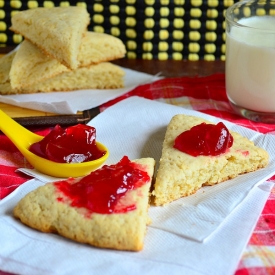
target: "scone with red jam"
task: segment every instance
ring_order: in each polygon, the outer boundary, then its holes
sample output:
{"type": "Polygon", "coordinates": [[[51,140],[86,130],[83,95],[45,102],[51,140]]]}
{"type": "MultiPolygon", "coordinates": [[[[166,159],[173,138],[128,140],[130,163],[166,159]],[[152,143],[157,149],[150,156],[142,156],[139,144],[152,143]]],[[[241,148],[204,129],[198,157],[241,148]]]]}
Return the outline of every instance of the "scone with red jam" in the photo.
{"type": "Polygon", "coordinates": [[[123,250],[138,251],[142,249],[148,218],[149,192],[154,169],[155,161],[151,158],[146,158],[130,161],[128,157],[124,157],[117,164],[111,165],[105,165],[99,169],[82,178],[71,178],[64,180],[49,183],[31,192],[21,199],[14,209],[14,216],[21,220],[21,222],[39,231],[56,233],[65,237],[82,243],[86,243],[97,247],[123,250]]]}
{"type": "Polygon", "coordinates": [[[220,122],[216,125],[210,122],[194,116],[176,115],[171,120],[167,128],[163,145],[159,168],[157,172],[153,193],[155,205],[163,205],[185,196],[191,195],[204,185],[213,185],[226,180],[234,178],[241,174],[254,171],[267,165],[269,157],[266,151],[258,147],[251,141],[237,133],[228,131],[224,124],[220,122]]]}

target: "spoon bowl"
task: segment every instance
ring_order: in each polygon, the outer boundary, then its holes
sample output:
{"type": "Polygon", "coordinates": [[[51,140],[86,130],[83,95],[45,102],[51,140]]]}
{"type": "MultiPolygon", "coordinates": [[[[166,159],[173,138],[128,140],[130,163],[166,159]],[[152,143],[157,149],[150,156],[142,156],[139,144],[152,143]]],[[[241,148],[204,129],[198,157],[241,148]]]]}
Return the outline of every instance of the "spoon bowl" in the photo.
{"type": "Polygon", "coordinates": [[[95,170],[101,166],[105,162],[109,156],[109,152],[106,146],[99,142],[96,143],[99,149],[106,151],[105,155],[98,159],[91,161],[79,163],[58,163],[41,157],[32,153],[29,149],[30,145],[43,139],[44,137],[33,133],[22,126],[16,122],[1,110],[0,111],[0,129],[14,144],[27,160],[36,170],[41,172],[47,175],[60,178],[77,177],[84,176],[95,170]]]}

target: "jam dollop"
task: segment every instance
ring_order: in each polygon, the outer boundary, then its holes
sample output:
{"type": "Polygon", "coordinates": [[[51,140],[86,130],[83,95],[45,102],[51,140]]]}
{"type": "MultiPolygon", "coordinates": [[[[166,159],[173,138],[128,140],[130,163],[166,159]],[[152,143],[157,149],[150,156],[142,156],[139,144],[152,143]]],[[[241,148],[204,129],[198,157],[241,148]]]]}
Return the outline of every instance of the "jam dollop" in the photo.
{"type": "Polygon", "coordinates": [[[226,126],[220,121],[217,125],[211,124],[202,123],[191,128],[191,129],[181,133],[180,135],[176,137],[174,144],[174,148],[186,153],[195,157],[200,155],[209,156],[216,156],[226,152],[226,150],[230,148],[233,144],[233,138],[226,126]]]}
{"type": "Polygon", "coordinates": [[[96,144],[96,128],[87,125],[80,124],[73,126],[64,129],[59,126],[61,125],[56,125],[53,130],[40,141],[32,144],[29,148],[31,152],[39,156],[50,160],[55,162],[62,163],[77,163],[90,161],[98,159],[106,154],[106,152],[99,149],[96,144]]]}
{"type": "MultiPolygon", "coordinates": [[[[134,202],[130,200],[125,200],[122,204],[120,200],[129,190],[133,190],[138,188],[150,181],[150,177],[147,172],[141,170],[142,166],[141,165],[130,161],[128,157],[124,156],[117,164],[111,165],[104,165],[99,169],[92,172],[75,183],[73,178],[66,180],[58,181],[54,183],[57,190],[70,199],[70,204],[72,207],[85,208],[91,213],[109,214],[114,213],[124,213],[136,209],[136,206],[134,202]]],[[[62,198],[58,197],[59,202],[63,202],[62,198]]]]}

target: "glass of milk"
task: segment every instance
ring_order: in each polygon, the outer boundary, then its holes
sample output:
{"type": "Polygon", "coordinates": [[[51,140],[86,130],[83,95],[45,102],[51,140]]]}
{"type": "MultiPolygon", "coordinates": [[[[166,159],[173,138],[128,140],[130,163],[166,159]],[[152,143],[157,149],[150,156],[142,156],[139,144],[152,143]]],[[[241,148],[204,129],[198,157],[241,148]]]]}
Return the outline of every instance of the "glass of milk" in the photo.
{"type": "Polygon", "coordinates": [[[275,0],[245,0],[237,3],[227,9],[226,15],[226,91],[230,102],[236,112],[249,119],[255,121],[269,123],[275,123],[275,0]]]}

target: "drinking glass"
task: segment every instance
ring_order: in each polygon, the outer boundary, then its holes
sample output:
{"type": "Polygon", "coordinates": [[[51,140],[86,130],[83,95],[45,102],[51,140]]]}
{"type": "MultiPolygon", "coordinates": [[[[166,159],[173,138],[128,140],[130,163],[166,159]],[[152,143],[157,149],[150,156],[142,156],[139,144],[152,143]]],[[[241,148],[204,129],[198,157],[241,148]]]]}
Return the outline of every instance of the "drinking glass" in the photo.
{"type": "Polygon", "coordinates": [[[226,91],[229,100],[235,111],[250,120],[267,123],[275,123],[275,0],[249,0],[247,1],[241,1],[236,3],[227,9],[225,17],[226,21],[226,91]]]}

